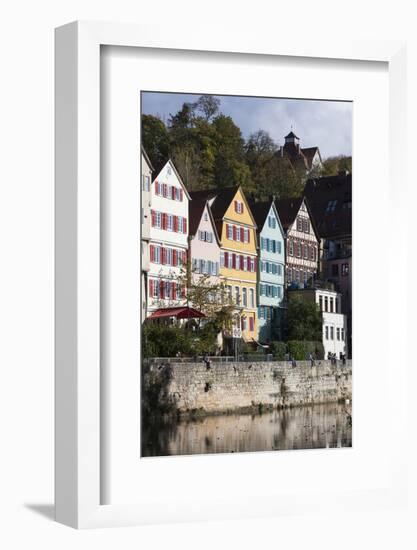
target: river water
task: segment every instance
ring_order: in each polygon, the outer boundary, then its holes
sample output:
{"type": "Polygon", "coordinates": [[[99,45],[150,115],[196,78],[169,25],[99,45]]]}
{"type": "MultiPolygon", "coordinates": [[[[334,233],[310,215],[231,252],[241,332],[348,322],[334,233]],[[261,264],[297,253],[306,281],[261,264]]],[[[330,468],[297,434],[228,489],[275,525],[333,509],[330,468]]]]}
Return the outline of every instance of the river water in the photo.
{"type": "Polygon", "coordinates": [[[305,406],[253,415],[249,414],[235,415],[208,416],[201,419],[149,424],[142,429],[142,456],[192,455],[199,454],[265,451],[299,449],[352,447],[352,427],[345,405],[333,404],[305,406]]]}

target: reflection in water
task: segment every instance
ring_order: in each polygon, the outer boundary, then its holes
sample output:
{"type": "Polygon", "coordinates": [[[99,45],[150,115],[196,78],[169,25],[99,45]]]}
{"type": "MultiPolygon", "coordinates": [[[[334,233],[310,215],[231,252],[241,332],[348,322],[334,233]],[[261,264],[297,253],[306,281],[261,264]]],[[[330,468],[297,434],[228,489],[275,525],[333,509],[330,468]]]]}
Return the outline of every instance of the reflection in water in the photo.
{"type": "Polygon", "coordinates": [[[142,456],[188,455],[197,454],[298,449],[352,447],[352,429],[344,405],[335,404],[298,407],[256,415],[234,415],[208,416],[201,419],[149,424],[142,429],[142,456]]]}

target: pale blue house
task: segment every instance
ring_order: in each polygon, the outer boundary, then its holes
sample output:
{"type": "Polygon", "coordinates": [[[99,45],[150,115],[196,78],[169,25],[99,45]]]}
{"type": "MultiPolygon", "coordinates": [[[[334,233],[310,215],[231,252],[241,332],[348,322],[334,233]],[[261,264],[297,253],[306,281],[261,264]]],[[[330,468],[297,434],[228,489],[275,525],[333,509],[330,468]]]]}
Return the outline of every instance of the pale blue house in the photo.
{"type": "Polygon", "coordinates": [[[284,233],[274,201],[257,202],[250,205],[258,230],[258,276],[257,287],[259,330],[259,342],[263,343],[282,339],[283,302],[284,294],[285,257],[284,240],[284,233]]]}

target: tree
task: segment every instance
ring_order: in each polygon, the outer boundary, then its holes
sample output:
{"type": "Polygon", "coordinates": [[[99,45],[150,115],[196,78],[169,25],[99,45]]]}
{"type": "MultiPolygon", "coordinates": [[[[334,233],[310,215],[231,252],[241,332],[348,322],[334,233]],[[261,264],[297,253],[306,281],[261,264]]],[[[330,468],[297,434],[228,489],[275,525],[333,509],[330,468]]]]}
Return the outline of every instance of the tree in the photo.
{"type": "Polygon", "coordinates": [[[310,341],[322,341],[322,315],[316,303],[307,301],[298,296],[294,296],[289,298],[288,308],[286,317],[287,327],[287,340],[310,341]]]}
{"type": "Polygon", "coordinates": [[[170,150],[170,141],[168,131],[162,120],[152,115],[142,115],[142,143],[157,173],[160,170],[168,159],[170,150]]]}
{"type": "Polygon", "coordinates": [[[352,172],[352,158],[353,157],[349,156],[340,155],[338,156],[329,157],[323,161],[323,165],[322,176],[328,176],[337,175],[339,171],[345,171],[352,172]]]}
{"type": "Polygon", "coordinates": [[[212,124],[215,131],[214,137],[215,149],[214,177],[216,186],[221,188],[242,185],[246,191],[250,191],[252,187],[251,183],[250,171],[245,159],[244,141],[239,127],[235,125],[231,117],[223,115],[219,115],[213,120],[212,124]]]}
{"type": "Polygon", "coordinates": [[[211,95],[202,95],[197,101],[194,105],[195,109],[203,114],[204,118],[208,122],[216,115],[218,114],[221,102],[219,98],[215,96],[211,95]]]}

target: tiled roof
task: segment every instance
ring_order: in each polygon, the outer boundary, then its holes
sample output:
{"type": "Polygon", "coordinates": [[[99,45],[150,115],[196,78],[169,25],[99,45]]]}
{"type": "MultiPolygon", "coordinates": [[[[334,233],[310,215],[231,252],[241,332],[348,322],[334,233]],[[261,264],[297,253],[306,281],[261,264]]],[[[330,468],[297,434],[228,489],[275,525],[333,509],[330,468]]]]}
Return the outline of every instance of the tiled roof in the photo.
{"type": "Polygon", "coordinates": [[[286,231],[289,227],[294,221],[303,201],[303,197],[294,198],[284,199],[275,200],[275,204],[278,212],[283,229],[286,231]]]}
{"type": "Polygon", "coordinates": [[[195,191],[190,193],[192,200],[204,200],[209,201],[214,198],[215,199],[211,205],[211,211],[215,221],[222,220],[233,199],[239,187],[228,187],[230,188],[211,189],[199,191],[195,191]]]}
{"type": "Polygon", "coordinates": [[[307,181],[304,192],[315,220],[320,237],[327,238],[334,238],[344,236],[348,236],[352,234],[352,174],[340,174],[338,175],[311,179],[307,181]]]}
{"type": "Polygon", "coordinates": [[[256,223],[258,232],[261,232],[271,207],[271,200],[266,202],[249,202],[249,206],[250,208],[256,223]]]}

